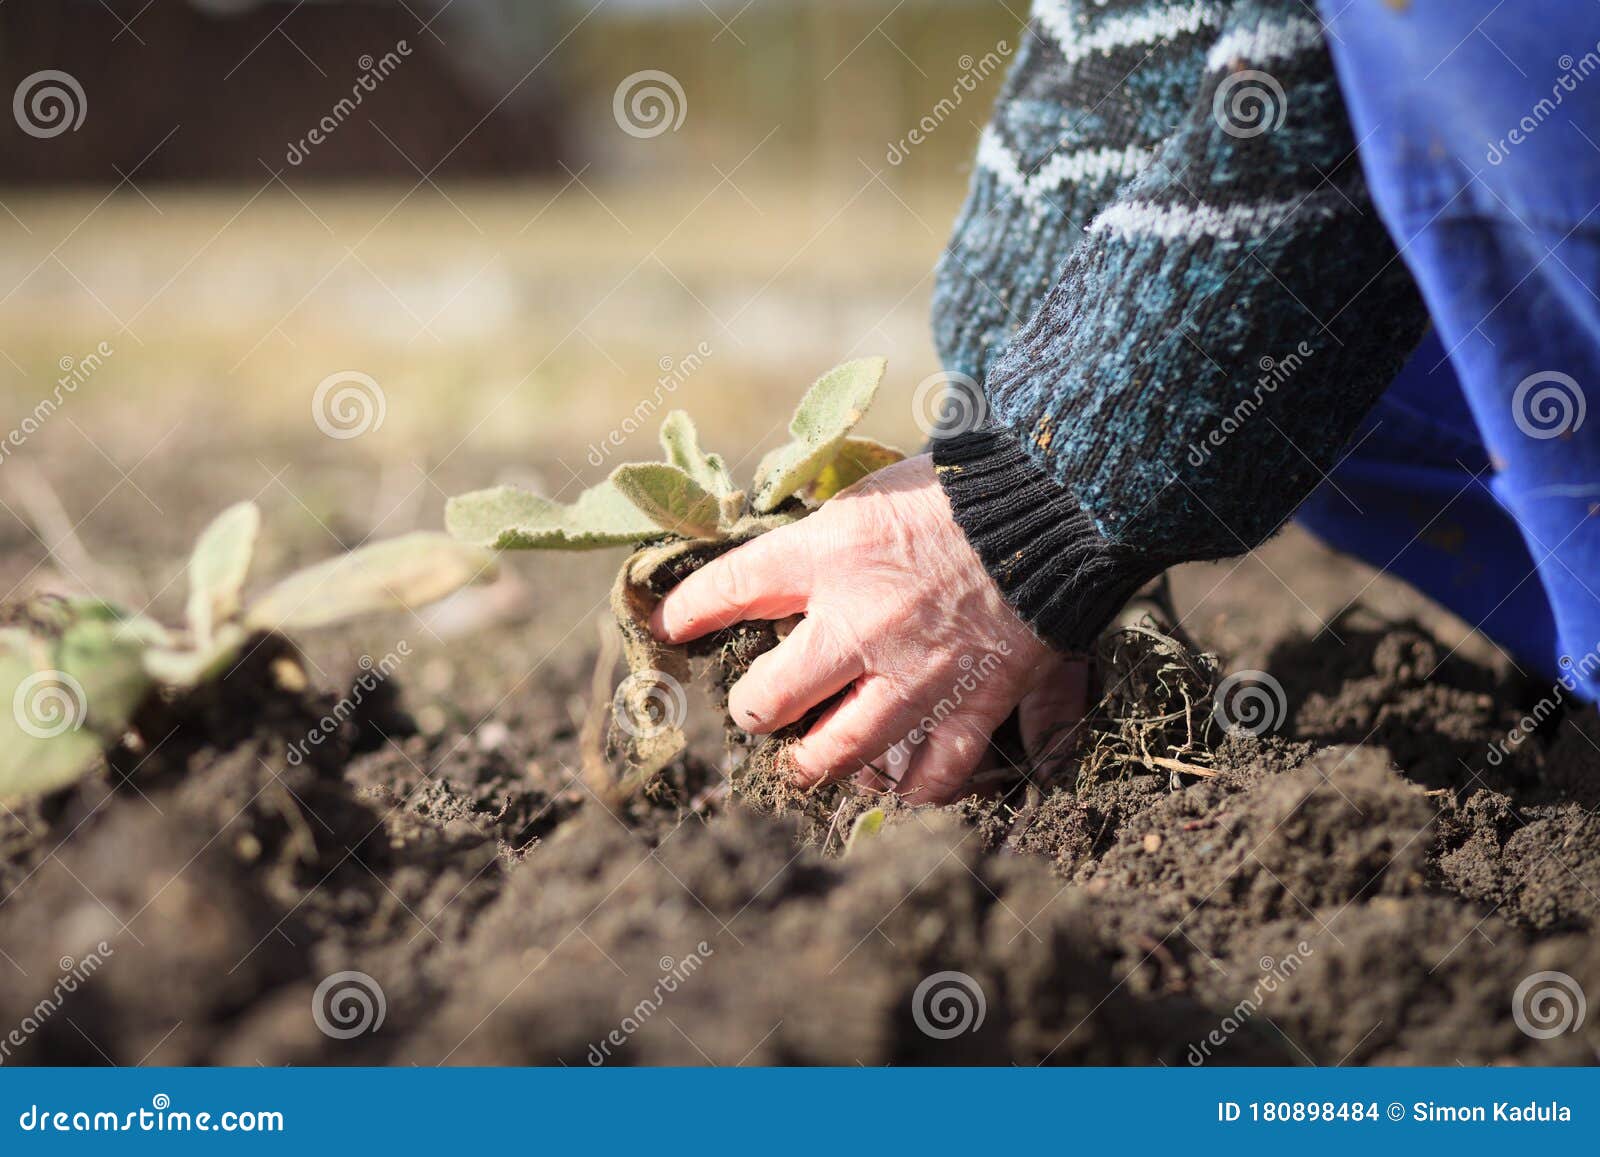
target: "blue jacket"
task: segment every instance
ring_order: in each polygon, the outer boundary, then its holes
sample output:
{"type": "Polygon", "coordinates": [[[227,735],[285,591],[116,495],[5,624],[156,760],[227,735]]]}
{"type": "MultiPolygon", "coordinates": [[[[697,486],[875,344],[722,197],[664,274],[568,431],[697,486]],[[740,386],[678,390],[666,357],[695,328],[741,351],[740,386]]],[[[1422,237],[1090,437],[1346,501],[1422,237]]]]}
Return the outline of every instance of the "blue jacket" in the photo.
{"type": "Polygon", "coordinates": [[[1487,454],[1488,469],[1468,475],[1468,485],[1489,487],[1522,536],[1528,551],[1506,583],[1506,600],[1525,596],[1524,584],[1539,584],[1553,619],[1554,649],[1539,666],[1588,699],[1600,699],[1600,413],[1589,412],[1600,405],[1600,8],[1581,0],[1318,0],[1373,201],[1424,297],[1487,454]]]}

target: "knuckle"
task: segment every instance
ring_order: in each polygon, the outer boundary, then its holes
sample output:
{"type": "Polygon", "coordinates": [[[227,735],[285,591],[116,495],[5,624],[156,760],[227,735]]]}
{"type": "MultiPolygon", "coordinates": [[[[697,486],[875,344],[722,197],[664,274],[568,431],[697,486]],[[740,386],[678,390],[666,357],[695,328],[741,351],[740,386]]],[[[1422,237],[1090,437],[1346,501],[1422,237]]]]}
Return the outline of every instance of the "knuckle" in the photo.
{"type": "Polygon", "coordinates": [[[807,524],[809,519],[782,527],[759,537],[750,544],[752,561],[758,560],[765,569],[788,576],[792,585],[809,586],[814,573],[813,565],[816,554],[816,539],[807,524]]]}
{"type": "Polygon", "coordinates": [[[847,504],[829,502],[792,528],[803,534],[808,550],[808,557],[812,557],[849,552],[852,542],[857,538],[854,515],[844,509],[847,504]]]}
{"type": "Polygon", "coordinates": [[[917,671],[905,666],[894,665],[876,673],[880,681],[887,698],[900,705],[908,705],[917,703],[925,676],[923,672],[917,671]]]}
{"type": "Polygon", "coordinates": [[[862,723],[832,726],[820,747],[819,755],[825,757],[830,766],[836,767],[849,763],[860,763],[866,754],[864,750],[867,744],[868,730],[862,723]]]}
{"type": "Polygon", "coordinates": [[[712,593],[720,604],[735,609],[744,607],[747,603],[750,584],[741,561],[728,555],[715,566],[709,569],[708,582],[712,593]]]}
{"type": "Polygon", "coordinates": [[[863,648],[859,637],[845,620],[833,616],[808,618],[811,626],[807,633],[806,647],[813,666],[825,670],[831,670],[845,666],[863,654],[863,648]]]}
{"type": "Polygon", "coordinates": [[[956,717],[947,722],[945,735],[940,738],[952,761],[964,762],[978,758],[987,743],[988,735],[977,721],[969,717],[956,717]]]}

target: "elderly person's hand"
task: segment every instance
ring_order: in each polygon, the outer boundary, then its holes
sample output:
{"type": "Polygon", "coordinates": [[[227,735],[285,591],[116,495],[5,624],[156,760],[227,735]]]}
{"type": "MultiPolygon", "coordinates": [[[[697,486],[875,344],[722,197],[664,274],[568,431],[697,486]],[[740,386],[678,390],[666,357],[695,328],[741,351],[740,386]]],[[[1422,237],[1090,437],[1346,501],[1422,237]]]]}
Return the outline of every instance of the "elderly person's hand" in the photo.
{"type": "Polygon", "coordinates": [[[987,751],[989,736],[1019,704],[1025,745],[1045,758],[1061,755],[1071,726],[1082,716],[1086,669],[1049,648],[1012,612],[955,521],[927,454],[879,471],[798,523],[763,535],[703,567],[670,592],[656,611],[652,629],[666,642],[684,642],[743,620],[776,620],[803,613],[804,619],[778,647],[759,657],[731,691],[729,709],[737,725],[762,735],[798,721],[813,707],[848,687],[847,692],[791,750],[797,780],[806,787],[884,765],[891,748],[904,757],[886,761],[900,771],[897,789],[915,802],[945,802],[959,796],[987,751]]]}

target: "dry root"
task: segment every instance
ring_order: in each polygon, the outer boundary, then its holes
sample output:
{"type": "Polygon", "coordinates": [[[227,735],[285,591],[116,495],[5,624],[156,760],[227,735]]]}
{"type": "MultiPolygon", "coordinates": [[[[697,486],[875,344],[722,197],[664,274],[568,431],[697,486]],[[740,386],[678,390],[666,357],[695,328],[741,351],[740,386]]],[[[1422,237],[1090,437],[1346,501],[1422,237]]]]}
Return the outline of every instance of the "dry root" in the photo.
{"type": "MultiPolygon", "coordinates": [[[[612,593],[612,610],[620,632],[628,673],[609,702],[596,705],[609,719],[603,753],[592,764],[621,767],[621,773],[595,785],[597,795],[614,807],[634,797],[686,751],[687,738],[683,728],[694,667],[703,667],[710,676],[713,700],[723,713],[727,753],[741,763],[755,745],[750,736],[733,724],[726,712],[729,690],[759,656],[777,645],[789,624],[765,622],[741,623],[685,646],[664,645],[652,636],[648,620],[665,594],[702,566],[790,516],[780,514],[765,521],[752,520],[745,534],[717,542],[675,541],[642,549],[629,558],[620,571],[612,593]]],[[[595,685],[597,700],[602,682],[597,674],[595,685]]]]}
{"type": "Polygon", "coordinates": [[[1165,631],[1154,613],[1126,616],[1120,624],[1100,637],[1097,647],[1098,670],[1103,687],[1102,697],[1090,713],[1090,740],[1079,768],[1078,789],[1145,770],[1149,772],[1207,777],[1216,774],[1211,765],[1214,730],[1211,701],[1219,679],[1216,657],[1194,651],[1185,641],[1165,631]]]}

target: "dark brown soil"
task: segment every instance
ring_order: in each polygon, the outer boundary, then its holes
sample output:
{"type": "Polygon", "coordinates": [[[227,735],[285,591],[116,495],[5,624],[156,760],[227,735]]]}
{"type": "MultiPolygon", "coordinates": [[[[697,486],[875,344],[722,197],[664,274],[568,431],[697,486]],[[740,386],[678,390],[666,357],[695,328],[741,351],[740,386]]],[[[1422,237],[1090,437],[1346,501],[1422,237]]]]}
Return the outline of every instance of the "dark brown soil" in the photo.
{"type": "MultiPolygon", "coordinates": [[[[517,637],[426,648],[399,673],[406,690],[368,698],[309,758],[288,755],[339,697],[285,690],[284,654],[262,649],[214,700],[146,721],[149,750],[118,752],[106,774],[0,821],[0,1032],[28,1023],[6,1063],[440,1064],[1097,1063],[1593,1063],[1600,1048],[1600,1016],[1545,1040],[1518,1029],[1512,994],[1530,974],[1558,971],[1600,1001],[1600,720],[1590,711],[1559,716],[1495,765],[1487,756],[1540,693],[1504,670],[1451,651],[1437,625],[1370,615],[1323,632],[1262,618],[1250,573],[1207,595],[1216,569],[1190,572],[1189,624],[1230,670],[1259,665],[1282,681],[1291,715],[1277,735],[1233,737],[1206,749],[1215,778],[1125,773],[1077,787],[1072,769],[1042,792],[1013,769],[985,777],[979,795],[947,810],[909,809],[891,798],[838,789],[807,795],[755,773],[727,792],[715,735],[700,733],[697,758],[620,817],[594,802],[577,771],[586,646],[576,639],[534,679],[463,688],[444,711],[426,673],[465,645],[492,670],[517,637]],[[382,1026],[344,1039],[319,1030],[312,995],[327,976],[365,972],[385,998],[382,1026]],[[950,1036],[918,988],[937,973],[956,973],[984,1014],[950,1036]],[[41,1010],[66,968],[104,941],[109,959],[55,1007],[41,1010]],[[888,814],[882,834],[846,845],[858,815],[877,805],[888,814]]],[[[1331,565],[1301,539],[1294,557],[1331,565]]]]}

